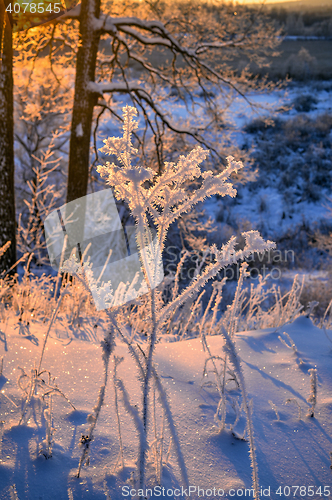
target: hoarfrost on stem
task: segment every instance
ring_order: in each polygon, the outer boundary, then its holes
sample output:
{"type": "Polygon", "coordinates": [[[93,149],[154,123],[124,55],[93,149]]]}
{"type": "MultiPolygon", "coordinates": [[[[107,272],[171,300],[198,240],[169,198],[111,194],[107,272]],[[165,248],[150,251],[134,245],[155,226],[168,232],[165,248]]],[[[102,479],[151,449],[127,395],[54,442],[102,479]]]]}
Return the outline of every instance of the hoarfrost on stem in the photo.
{"type": "MultiPolygon", "coordinates": [[[[176,292],[170,301],[164,303],[160,290],[154,288],[162,281],[163,272],[160,260],[170,225],[195,205],[206,198],[216,194],[235,197],[236,191],[230,179],[231,175],[244,166],[229,155],[224,171],[216,175],[209,171],[202,171],[200,165],[207,157],[209,152],[198,146],[185,156],[181,155],[176,163],[167,161],[161,175],[151,169],[132,165],[132,156],[137,152],[132,143],[132,133],[137,127],[137,123],[134,119],[137,114],[136,109],[126,105],[123,109],[123,136],[119,138],[113,137],[105,139],[101,151],[107,155],[116,155],[120,165],[108,161],[103,165],[98,165],[97,170],[112,188],[116,198],[127,203],[136,225],[136,240],[143,272],[147,286],[146,291],[150,317],[149,327],[147,331],[148,343],[146,351],[139,349],[144,359],[139,360],[139,356],[122,331],[122,325],[117,320],[117,311],[108,311],[108,315],[112,323],[126,343],[140,370],[142,385],[142,415],[138,413],[131,404],[123,383],[120,379],[116,379],[116,388],[128,413],[133,417],[135,426],[139,436],[139,450],[137,463],[139,472],[139,488],[143,491],[146,473],[149,427],[149,391],[152,379],[155,380],[173,442],[175,446],[184,483],[188,485],[188,478],[168,403],[154,366],[154,350],[157,338],[164,330],[169,317],[184,304],[201,291],[207,282],[216,277],[221,268],[245,259],[255,252],[263,252],[276,246],[272,241],[265,242],[257,231],[248,231],[243,234],[245,245],[242,250],[236,249],[236,238],[232,237],[220,250],[214,244],[208,249],[212,259],[203,270],[199,270],[186,288],[180,293],[176,292]],[[157,237],[153,238],[148,224],[151,218],[156,229],[157,237]],[[188,188],[189,181],[199,180],[199,186],[195,191],[188,188]]],[[[245,387],[243,375],[234,342],[228,333],[224,333],[226,344],[226,352],[238,376],[244,402],[250,445],[250,450],[255,498],[259,498],[259,488],[252,419],[252,411],[245,387]]],[[[63,270],[73,274],[91,291],[98,285],[94,277],[89,264],[80,265],[74,257],[64,263],[63,270]]],[[[107,288],[109,306],[115,305],[111,282],[102,285],[107,288]]]]}

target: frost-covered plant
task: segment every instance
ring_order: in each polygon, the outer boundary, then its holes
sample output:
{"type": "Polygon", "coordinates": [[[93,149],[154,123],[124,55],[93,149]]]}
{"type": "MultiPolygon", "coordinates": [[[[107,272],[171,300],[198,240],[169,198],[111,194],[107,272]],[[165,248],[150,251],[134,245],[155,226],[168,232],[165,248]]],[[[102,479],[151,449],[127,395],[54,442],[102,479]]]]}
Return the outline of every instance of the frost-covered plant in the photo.
{"type": "Polygon", "coordinates": [[[299,357],[299,354],[296,346],[293,340],[287,332],[283,332],[283,334],[286,338],[288,340],[286,340],[280,336],[278,336],[278,338],[282,343],[284,345],[288,348],[291,349],[296,357],[296,361],[299,365],[300,366],[304,364],[304,363],[301,357],[299,357]]]}
{"type": "Polygon", "coordinates": [[[53,439],[54,430],[53,426],[52,405],[52,399],[53,395],[57,394],[63,397],[71,406],[75,410],[74,406],[65,395],[57,386],[54,378],[51,377],[51,373],[46,370],[40,371],[34,368],[28,373],[23,369],[18,367],[21,373],[17,381],[18,386],[22,391],[24,395],[22,402],[22,409],[19,424],[27,422],[28,418],[28,410],[31,409],[35,419],[37,415],[37,410],[39,410],[41,417],[41,422],[45,424],[46,431],[46,435],[44,440],[41,444],[39,451],[46,459],[52,457],[53,439]],[[44,381],[47,376],[49,381],[44,381]]]}
{"type": "Polygon", "coordinates": [[[18,367],[21,373],[17,381],[19,387],[25,395],[23,402],[20,420],[19,419],[19,424],[23,423],[26,419],[28,407],[36,401],[42,402],[40,401],[50,394],[55,393],[61,395],[72,407],[75,411],[75,408],[69,400],[57,386],[51,376],[50,372],[46,370],[40,371],[36,369],[31,369],[29,374],[22,368],[18,367]],[[48,377],[48,382],[45,382],[43,375],[48,377]]]}
{"type": "MultiPolygon", "coordinates": [[[[62,396],[71,404],[68,399],[57,386],[51,376],[50,372],[46,370],[41,371],[41,366],[44,352],[49,333],[56,317],[63,296],[67,291],[64,289],[57,306],[54,312],[46,334],[43,347],[40,358],[38,369],[34,368],[27,373],[24,369],[20,368],[21,374],[18,379],[17,383],[24,395],[22,402],[21,414],[19,424],[26,422],[29,408],[36,417],[36,409],[40,409],[41,420],[44,421],[46,429],[46,436],[39,451],[47,458],[52,456],[53,435],[52,416],[52,395],[57,394],[62,396]],[[43,379],[48,375],[48,383],[43,379]]],[[[33,254],[31,253],[26,266],[22,282],[19,283],[16,276],[10,280],[2,279],[0,281],[1,293],[0,297],[1,303],[4,298],[7,303],[3,304],[6,312],[8,312],[7,305],[11,305],[15,311],[19,314],[18,323],[19,333],[24,335],[30,334],[29,327],[29,320],[34,314],[35,306],[39,301],[39,306],[45,302],[41,298],[41,289],[37,294],[30,280],[30,275],[29,268],[33,254]]],[[[4,253],[11,243],[9,242],[0,249],[0,257],[4,253]]],[[[4,396],[17,406],[6,394],[4,396]]],[[[1,364],[1,373],[2,375],[3,358],[1,364]]]]}
{"type": "Polygon", "coordinates": [[[54,134],[46,151],[41,153],[40,158],[35,157],[35,165],[32,167],[35,178],[27,180],[27,185],[30,191],[29,196],[25,195],[24,201],[27,213],[19,215],[18,223],[17,246],[18,250],[23,254],[28,253],[34,257],[38,265],[48,265],[49,263],[47,256],[43,222],[49,213],[54,209],[56,204],[63,194],[61,189],[59,190],[55,184],[50,182],[51,174],[59,168],[60,159],[54,159],[54,146],[58,135],[54,134]]]}
{"type": "Polygon", "coordinates": [[[41,353],[40,359],[39,361],[38,372],[40,372],[44,353],[51,329],[57,317],[63,298],[70,293],[68,289],[68,286],[65,286],[62,290],[56,306],[53,312],[53,314],[46,333],[45,336],[41,353]]]}
{"type": "Polygon", "coordinates": [[[315,408],[317,403],[317,369],[312,368],[307,371],[310,375],[310,395],[307,400],[307,402],[312,405],[311,406],[308,412],[307,416],[312,417],[314,417],[315,408]]]}
{"type": "Polygon", "coordinates": [[[280,421],[280,418],[277,407],[276,406],[270,399],[269,401],[268,401],[271,407],[274,411],[276,415],[278,421],[280,421]]]}
{"type": "MultiPolygon", "coordinates": [[[[40,170],[43,178],[47,174],[49,186],[54,185],[54,189],[45,198],[50,200],[52,195],[59,197],[64,194],[63,184],[69,138],[70,118],[68,111],[72,104],[74,73],[69,64],[63,69],[58,65],[52,65],[52,58],[45,56],[31,57],[31,39],[21,46],[19,40],[23,41],[24,36],[13,38],[14,44],[19,43],[14,53],[15,62],[14,67],[14,109],[15,131],[14,141],[15,155],[15,177],[16,205],[19,213],[23,213],[24,226],[30,218],[30,209],[26,210],[26,205],[33,203],[35,188],[39,181],[36,169],[40,170]],[[56,162],[46,165],[45,160],[50,161],[45,152],[52,151],[53,158],[56,162]],[[58,79],[56,73],[60,74],[58,79]]],[[[39,215],[36,210],[35,221],[40,226],[39,215]]],[[[37,48],[39,43],[37,33],[35,40],[37,48]]],[[[29,243],[34,245],[31,238],[29,243]]]]}
{"type": "Polygon", "coordinates": [[[40,448],[39,453],[47,459],[52,458],[54,440],[53,438],[54,430],[53,425],[52,402],[52,392],[48,398],[48,404],[44,411],[44,417],[45,421],[46,433],[45,439],[40,448]]]}
{"type": "Polygon", "coordinates": [[[18,497],[15,485],[11,485],[9,491],[10,496],[10,500],[19,500],[19,497],[18,497]]]}
{"type": "Polygon", "coordinates": [[[281,298],[280,289],[278,289],[278,301],[276,298],[276,307],[280,312],[279,319],[279,323],[277,326],[283,325],[287,322],[292,322],[298,315],[302,310],[304,306],[300,303],[300,299],[303,288],[304,282],[304,275],[300,284],[299,275],[296,275],[291,289],[285,296],[281,298]],[[287,296],[287,300],[284,305],[283,302],[287,296]]]}
{"type": "Polygon", "coordinates": [[[330,342],[332,343],[332,341],[328,334],[327,334],[326,330],[331,329],[332,321],[332,316],[331,312],[332,308],[332,300],[331,300],[328,305],[325,311],[323,316],[317,325],[318,327],[323,329],[325,334],[330,342]]]}
{"type": "MultiPolygon", "coordinates": [[[[209,326],[209,333],[223,332],[227,332],[226,346],[229,338],[233,343],[235,334],[238,330],[238,326],[244,306],[245,298],[245,291],[243,287],[244,278],[248,275],[247,270],[248,265],[245,261],[241,266],[239,279],[232,304],[228,306],[227,310],[221,319],[216,324],[216,318],[217,312],[222,296],[222,289],[227,278],[216,285],[212,294],[207,308],[201,322],[201,330],[205,327],[205,317],[214,297],[214,293],[216,293],[216,297],[212,315],[211,323],[209,326]]],[[[235,370],[231,370],[228,366],[228,360],[229,354],[227,349],[226,349],[224,358],[217,356],[213,356],[206,341],[205,334],[201,331],[201,336],[203,347],[209,354],[204,366],[203,377],[206,373],[206,366],[208,362],[212,362],[217,383],[217,388],[219,393],[220,399],[214,419],[218,424],[221,432],[225,428],[227,400],[226,387],[226,375],[230,374],[230,380],[234,381],[239,388],[240,384],[235,370]],[[216,359],[222,360],[222,369],[219,374],[216,365],[216,359]]],[[[240,410],[240,406],[238,402],[232,401],[232,405],[235,409],[236,419],[230,430],[234,428],[239,418],[240,410]]]]}
{"type": "Polygon", "coordinates": [[[238,331],[238,325],[241,318],[241,314],[244,308],[245,296],[245,290],[243,289],[244,279],[250,275],[247,271],[248,263],[244,262],[241,265],[239,278],[234,298],[232,304],[228,308],[225,314],[223,319],[223,323],[227,331],[231,338],[234,338],[235,333],[238,331]]]}
{"type": "Polygon", "coordinates": [[[80,440],[80,444],[83,448],[81,457],[79,463],[77,474],[78,478],[80,475],[81,469],[85,462],[87,465],[89,462],[89,456],[90,444],[93,439],[93,435],[101,409],[103,405],[105,396],[105,392],[108,378],[108,371],[110,356],[114,348],[114,337],[113,330],[112,327],[101,343],[102,351],[102,358],[104,366],[104,379],[99,391],[97,402],[93,410],[93,413],[90,414],[87,419],[90,424],[87,435],[82,435],[80,440]]]}
{"type": "MultiPolygon", "coordinates": [[[[208,356],[205,361],[203,370],[202,387],[213,386],[217,388],[220,398],[214,418],[219,428],[220,432],[225,429],[226,421],[226,405],[227,401],[226,386],[227,382],[234,381],[239,388],[239,385],[235,373],[227,367],[227,357],[222,357],[217,355],[213,355],[208,345],[206,337],[204,333],[201,333],[201,339],[203,351],[207,352],[208,356]],[[205,377],[208,377],[209,373],[208,366],[212,363],[212,368],[211,372],[215,375],[215,381],[205,380],[205,377]],[[228,374],[230,378],[226,381],[226,375],[228,374]],[[218,371],[218,365],[222,365],[221,366],[218,371]]],[[[235,406],[236,422],[238,419],[237,406],[235,406]]],[[[234,428],[236,424],[230,425],[230,431],[234,428]]],[[[232,401],[232,406],[236,405],[235,402],[232,401]]]]}
{"type": "MultiPolygon", "coordinates": [[[[300,303],[300,299],[302,287],[299,283],[298,276],[295,276],[291,290],[282,295],[280,288],[273,285],[270,289],[268,286],[269,274],[264,277],[260,276],[257,285],[251,284],[249,290],[245,285],[247,263],[243,263],[241,267],[239,279],[232,303],[220,317],[218,311],[222,298],[222,289],[227,279],[226,277],[221,283],[223,283],[211,311],[205,317],[205,321],[202,327],[204,332],[209,335],[218,335],[222,324],[227,331],[230,330],[234,332],[241,331],[277,327],[293,321],[301,314],[303,307],[300,303]]],[[[199,325],[203,319],[201,315],[196,324],[196,328],[199,330],[199,325]]]]}
{"type": "MultiPolygon", "coordinates": [[[[248,265],[245,261],[241,266],[239,279],[232,305],[229,306],[221,322],[221,331],[225,331],[231,340],[233,341],[238,327],[238,323],[241,316],[243,305],[245,299],[243,287],[243,281],[248,274],[247,269],[248,265]]],[[[218,405],[215,420],[218,420],[218,413],[221,413],[221,420],[220,429],[223,430],[225,426],[226,416],[226,373],[231,371],[228,368],[228,358],[229,356],[226,349],[223,367],[222,387],[220,393],[221,398],[218,405]]],[[[231,377],[237,384],[240,388],[240,385],[237,379],[235,372],[231,372],[231,377]]],[[[236,421],[238,418],[238,414],[236,414],[236,421]]],[[[222,281],[220,287],[222,290],[222,281]]]]}
{"type": "MultiPolygon", "coordinates": [[[[9,269],[0,274],[0,317],[2,321],[8,322],[10,315],[14,314],[18,316],[18,325],[19,333],[24,335],[29,334],[29,325],[31,321],[39,319],[44,320],[52,315],[53,305],[51,300],[52,281],[52,277],[44,275],[36,277],[30,270],[30,266],[33,254],[26,253],[9,269]],[[23,268],[24,275],[20,281],[18,273],[10,274],[18,264],[25,262],[27,263],[23,268]]],[[[3,254],[9,246],[11,242],[8,242],[0,251],[3,254]]]]}
{"type": "Polygon", "coordinates": [[[283,332],[283,334],[287,339],[289,341],[289,345],[287,342],[287,341],[280,336],[278,336],[278,339],[288,348],[292,350],[296,356],[298,353],[298,351],[296,346],[294,342],[290,336],[287,332],[283,332]]]}
{"type": "Polygon", "coordinates": [[[249,400],[246,388],[244,376],[242,369],[240,360],[234,340],[228,332],[222,326],[222,334],[225,340],[224,351],[233,367],[240,387],[242,398],[242,403],[246,417],[247,424],[246,429],[248,434],[249,446],[249,450],[251,462],[253,487],[255,500],[259,500],[259,485],[258,470],[256,454],[256,448],[254,438],[254,433],[252,417],[252,400],[249,400]]]}
{"type": "Polygon", "coordinates": [[[293,403],[294,404],[298,407],[299,415],[299,420],[303,419],[302,418],[302,409],[300,405],[297,400],[298,399],[292,398],[290,398],[286,400],[285,404],[293,403]]]}
{"type": "MultiPolygon", "coordinates": [[[[300,301],[304,280],[300,284],[298,275],[295,276],[291,290],[282,294],[280,287],[273,286],[268,288],[270,275],[266,275],[264,278],[260,275],[257,285],[251,284],[249,293],[247,296],[241,288],[238,294],[241,298],[238,308],[238,314],[236,318],[236,322],[238,331],[243,330],[262,329],[282,326],[295,320],[301,314],[303,307],[300,301]]],[[[224,325],[227,330],[227,323],[226,321],[229,316],[228,310],[224,317],[224,325]]],[[[241,286],[245,283],[243,279],[241,286]]],[[[230,305],[229,310],[232,310],[230,305]]]]}
{"type": "Polygon", "coordinates": [[[301,283],[300,283],[298,274],[296,275],[293,282],[291,290],[282,295],[280,287],[273,286],[271,290],[274,297],[274,304],[269,310],[268,314],[263,314],[260,323],[256,328],[278,327],[294,321],[300,314],[304,306],[300,303],[300,299],[303,288],[304,280],[304,276],[301,283]]]}
{"type": "Polygon", "coordinates": [[[65,323],[72,336],[93,341],[99,341],[94,327],[99,324],[102,318],[102,314],[96,310],[94,303],[89,290],[85,289],[77,278],[66,275],[62,277],[63,284],[69,284],[71,293],[66,296],[63,301],[60,308],[59,315],[64,323],[65,323]]]}
{"type": "Polygon", "coordinates": [[[40,356],[38,367],[30,368],[30,373],[19,367],[21,374],[17,380],[17,384],[24,394],[20,419],[19,424],[26,422],[29,408],[32,408],[34,415],[36,405],[41,410],[41,419],[44,420],[46,431],[46,437],[40,449],[40,453],[49,459],[52,455],[53,437],[52,412],[52,396],[55,394],[61,395],[72,407],[75,411],[75,408],[63,392],[59,389],[55,383],[55,379],[51,377],[51,373],[47,370],[41,370],[43,357],[50,332],[58,313],[63,297],[69,293],[66,286],[62,291],[56,307],[54,311],[45,336],[40,356]],[[48,375],[48,383],[43,379],[48,375]]]}
{"type": "Polygon", "coordinates": [[[0,248],[0,258],[2,257],[7,250],[11,244],[11,243],[9,240],[7,243],[0,248]]]}
{"type": "MultiPolygon", "coordinates": [[[[198,146],[186,156],[180,156],[178,163],[166,162],[163,171],[158,177],[152,169],[132,165],[132,155],[137,152],[131,141],[132,134],[138,126],[134,118],[137,113],[135,108],[124,106],[123,138],[112,137],[104,140],[105,146],[100,150],[105,154],[117,156],[120,165],[108,162],[96,169],[111,187],[117,200],[127,203],[136,225],[136,236],[142,267],[148,287],[146,308],[150,312],[145,332],[148,340],[141,365],[142,381],[142,402],[141,427],[135,414],[135,426],[140,429],[140,447],[138,460],[139,478],[139,488],[144,489],[150,419],[150,388],[153,378],[157,384],[160,400],[164,409],[169,428],[172,434],[172,419],[153,364],[154,351],[157,338],[164,332],[170,317],[194,297],[200,294],[207,281],[216,277],[221,268],[228,266],[248,257],[255,252],[262,252],[275,247],[273,242],[263,240],[257,231],[248,231],[243,234],[245,245],[243,250],[236,250],[236,238],[232,237],[220,250],[214,244],[209,248],[210,262],[201,267],[189,284],[181,293],[177,293],[168,301],[164,302],[160,289],[155,287],[161,281],[162,273],[159,264],[159,255],[164,250],[167,233],[172,223],[198,203],[215,194],[234,197],[236,193],[229,177],[244,166],[228,156],[228,164],[223,172],[215,175],[210,171],[202,171],[200,165],[209,153],[198,146]],[[188,189],[188,182],[196,181],[200,184],[196,190],[188,189]],[[149,227],[151,219],[157,234],[154,240],[149,227]],[[143,429],[144,439],[141,433],[143,429]]],[[[103,283],[98,287],[90,265],[85,263],[81,270],[80,265],[73,255],[72,261],[65,264],[66,271],[76,275],[87,276],[90,288],[94,287],[112,305],[114,294],[111,282],[103,283]]],[[[129,337],[120,311],[108,311],[109,318],[115,324],[122,337],[129,337]]],[[[122,386],[117,382],[118,390],[121,390],[126,408],[130,410],[122,386]]],[[[257,489],[257,478],[255,461],[253,458],[255,483],[257,489]]],[[[185,469],[181,464],[182,476],[186,477],[185,469]]],[[[177,452],[180,465],[182,456],[178,449],[177,452]]],[[[179,448],[179,443],[175,440],[174,445],[179,448]]],[[[245,412],[249,416],[249,406],[245,412]]]]}
{"type": "MultiPolygon", "coordinates": [[[[7,304],[6,303],[9,298],[9,283],[11,280],[6,277],[4,272],[0,275],[0,317],[2,321],[8,320],[8,315],[6,309],[7,304]]],[[[6,244],[1,247],[0,248],[0,259],[5,253],[8,249],[10,247],[11,243],[9,240],[6,244]]]]}
{"type": "Polygon", "coordinates": [[[123,361],[123,357],[114,356],[113,373],[114,398],[114,403],[117,420],[118,431],[120,448],[118,458],[114,467],[115,472],[120,462],[122,469],[124,468],[123,442],[121,432],[121,422],[119,412],[118,396],[117,381],[117,368],[119,364],[123,361]]]}

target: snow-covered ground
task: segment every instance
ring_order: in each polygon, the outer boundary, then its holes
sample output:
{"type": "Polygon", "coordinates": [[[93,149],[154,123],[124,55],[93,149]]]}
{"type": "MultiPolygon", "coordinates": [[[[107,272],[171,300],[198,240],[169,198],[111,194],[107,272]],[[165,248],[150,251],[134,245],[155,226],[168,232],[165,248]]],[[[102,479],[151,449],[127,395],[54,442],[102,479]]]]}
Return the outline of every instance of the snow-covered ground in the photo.
{"type": "MultiPolygon", "coordinates": [[[[90,465],[83,467],[80,479],[75,476],[81,451],[77,444],[87,429],[86,419],[96,402],[103,375],[101,349],[98,344],[86,341],[59,339],[59,334],[49,339],[42,367],[50,371],[58,386],[76,407],[75,412],[61,396],[54,396],[53,420],[54,438],[53,457],[47,460],[37,452],[45,435],[45,426],[41,425],[37,402],[29,405],[29,421],[18,426],[23,393],[16,385],[21,366],[27,373],[38,364],[46,325],[31,325],[31,336],[24,337],[14,330],[14,320],[5,325],[1,323],[3,366],[1,401],[0,496],[2,500],[17,498],[21,500],[121,499],[134,497],[132,478],[137,457],[138,437],[131,419],[126,412],[119,397],[120,416],[125,468],[114,470],[119,452],[119,444],[112,377],[108,381],[105,403],[100,414],[90,452],[90,465]]],[[[314,327],[310,319],[301,316],[294,323],[281,328],[237,333],[235,339],[245,378],[247,391],[253,402],[253,417],[260,485],[262,489],[261,498],[281,499],[288,498],[330,498],[332,479],[330,454],[332,450],[332,345],[332,334],[314,327]],[[307,417],[311,384],[308,371],[316,367],[318,376],[317,403],[314,418],[307,417]],[[279,334],[289,343],[283,332],[287,332],[297,347],[297,355],[279,340],[279,334]],[[295,400],[286,405],[286,399],[295,400]]],[[[198,487],[213,498],[238,498],[253,495],[247,491],[252,488],[248,442],[242,440],[245,421],[242,412],[238,423],[231,433],[230,428],[235,419],[235,399],[241,404],[241,395],[234,382],[227,383],[227,429],[220,433],[213,418],[220,398],[214,385],[215,376],[212,372],[202,378],[206,355],[198,338],[180,342],[160,342],[156,348],[155,364],[169,399],[189,478],[191,498],[198,498],[198,487]]],[[[165,425],[162,482],[165,491],[161,498],[186,498],[187,489],[182,495],[182,485],[173,446],[167,456],[170,439],[165,425]]],[[[122,379],[129,394],[131,403],[141,409],[140,385],[134,363],[125,345],[117,339],[114,355],[125,357],[118,369],[118,378],[122,379]]],[[[208,337],[208,344],[213,355],[223,356],[221,336],[208,337]]],[[[161,409],[156,402],[157,438],[161,432],[161,409]]],[[[160,495],[158,490],[147,496],[155,499],[160,495]]],[[[153,481],[152,467],[147,479],[153,481]]]]}
{"type": "MultiPolygon", "coordinates": [[[[317,191],[317,198],[312,200],[302,194],[308,183],[313,187],[313,180],[298,179],[298,184],[290,187],[289,196],[285,195],[285,189],[281,189],[278,181],[282,173],[289,171],[295,182],[296,177],[290,168],[292,164],[300,164],[307,161],[308,144],[304,141],[303,147],[294,151],[288,148],[288,155],[280,153],[280,169],[261,174],[258,182],[247,184],[238,188],[238,195],[228,210],[231,214],[231,220],[233,224],[238,224],[242,219],[250,222],[251,226],[261,230],[266,235],[278,239],[288,232],[302,225],[312,230],[322,224],[329,225],[329,213],[326,207],[329,203],[328,198],[331,192],[331,186],[323,187],[317,191]],[[264,183],[260,183],[264,174],[264,183]]],[[[232,121],[239,145],[246,143],[249,144],[257,139],[258,133],[247,134],[245,129],[257,117],[275,117],[283,123],[296,118],[314,120],[332,112],[332,88],[327,84],[315,83],[309,84],[294,84],[283,90],[275,91],[270,94],[254,94],[250,96],[251,102],[260,106],[259,114],[238,96],[235,100],[227,113],[232,121]],[[301,98],[312,98],[313,102],[309,103],[308,110],[301,110],[301,98]],[[284,106],[291,106],[288,111],[276,114],[272,112],[284,106]]],[[[216,217],[218,213],[218,201],[209,198],[206,203],[209,214],[216,217]]],[[[326,138],[316,142],[327,147],[331,142],[332,127],[326,138]]],[[[259,142],[256,147],[256,158],[260,156],[259,142]]],[[[317,165],[320,160],[317,150],[317,165]]],[[[274,151],[271,143],[271,155],[274,151]]],[[[272,156],[271,162],[277,159],[272,156]]]]}

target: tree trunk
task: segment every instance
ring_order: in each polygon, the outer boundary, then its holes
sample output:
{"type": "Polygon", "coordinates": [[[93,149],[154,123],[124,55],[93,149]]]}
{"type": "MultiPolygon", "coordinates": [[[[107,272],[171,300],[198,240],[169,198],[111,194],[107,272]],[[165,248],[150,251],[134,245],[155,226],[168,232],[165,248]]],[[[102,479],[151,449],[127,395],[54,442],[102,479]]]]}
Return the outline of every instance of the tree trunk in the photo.
{"type": "Polygon", "coordinates": [[[0,272],[14,265],[16,261],[16,232],[15,209],[14,176],[14,151],[13,128],[13,65],[12,32],[11,25],[5,10],[5,3],[0,1],[0,40],[1,44],[0,49],[0,143],[0,247],[4,245],[7,241],[11,241],[11,245],[0,260],[0,272]]]}
{"type": "Polygon", "coordinates": [[[100,8],[100,0],[82,0],[81,6],[80,29],[81,45],[78,50],[76,72],[75,91],[71,131],[68,174],[67,195],[67,203],[86,195],[87,190],[89,170],[90,140],[94,106],[99,98],[88,89],[88,83],[95,80],[95,72],[100,35],[100,31],[94,31],[94,18],[99,18],[100,8]]]}

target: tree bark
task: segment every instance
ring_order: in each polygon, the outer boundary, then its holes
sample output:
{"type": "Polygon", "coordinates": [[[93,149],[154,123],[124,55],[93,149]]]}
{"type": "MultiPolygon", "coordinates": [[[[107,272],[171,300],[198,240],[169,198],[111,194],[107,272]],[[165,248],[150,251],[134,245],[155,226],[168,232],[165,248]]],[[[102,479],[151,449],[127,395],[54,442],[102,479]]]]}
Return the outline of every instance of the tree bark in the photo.
{"type": "Polygon", "coordinates": [[[100,9],[100,0],[82,0],[81,6],[80,23],[80,30],[81,44],[78,50],[76,70],[75,90],[71,131],[69,159],[67,191],[67,203],[86,195],[87,191],[89,170],[90,140],[94,106],[96,105],[98,97],[89,90],[88,86],[88,82],[95,81],[95,73],[98,49],[100,37],[100,31],[95,31],[94,26],[94,19],[99,17],[100,9]]]}
{"type": "Polygon", "coordinates": [[[11,241],[10,247],[2,257],[0,261],[0,272],[13,266],[16,261],[16,231],[15,208],[14,177],[14,150],[13,127],[13,63],[12,32],[11,25],[5,10],[5,4],[2,0],[0,3],[0,40],[1,44],[0,49],[0,143],[0,247],[4,245],[7,241],[11,241]]]}

